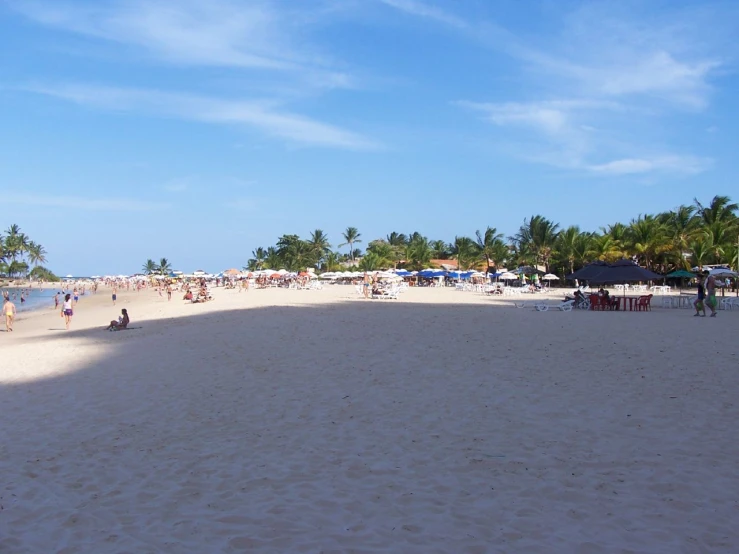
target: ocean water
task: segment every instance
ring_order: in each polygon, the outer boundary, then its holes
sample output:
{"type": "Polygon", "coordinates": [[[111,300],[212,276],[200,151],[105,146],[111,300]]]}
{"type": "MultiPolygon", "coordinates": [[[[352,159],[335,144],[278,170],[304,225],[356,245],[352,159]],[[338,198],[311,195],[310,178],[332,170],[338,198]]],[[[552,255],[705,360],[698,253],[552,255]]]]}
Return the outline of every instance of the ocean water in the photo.
{"type": "MultiPolygon", "coordinates": [[[[36,288],[26,289],[12,287],[2,288],[2,292],[9,293],[11,301],[14,303],[18,312],[27,312],[35,310],[47,309],[48,310],[54,308],[54,296],[57,292],[61,293],[61,288],[56,289],[48,288],[42,289],[36,288]],[[25,302],[21,303],[21,291],[24,291],[25,302]]],[[[60,293],[60,306],[64,296],[60,293]]],[[[80,301],[85,298],[81,296],[80,301]]]]}

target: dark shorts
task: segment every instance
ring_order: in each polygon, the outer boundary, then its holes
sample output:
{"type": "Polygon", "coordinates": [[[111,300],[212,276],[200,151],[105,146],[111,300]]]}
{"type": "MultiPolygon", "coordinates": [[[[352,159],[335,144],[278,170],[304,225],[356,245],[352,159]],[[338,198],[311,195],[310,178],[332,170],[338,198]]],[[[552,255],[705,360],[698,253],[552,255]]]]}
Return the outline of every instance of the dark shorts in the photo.
{"type": "Polygon", "coordinates": [[[73,310],[69,309],[65,309],[64,312],[65,315],[68,316],[72,316],[73,314],[73,310]]]}
{"type": "Polygon", "coordinates": [[[77,302],[78,300],[78,296],[74,296],[74,301],[77,302]]]}
{"type": "Polygon", "coordinates": [[[112,299],[114,302],[117,298],[117,295],[115,294],[112,295],[112,299]]]}

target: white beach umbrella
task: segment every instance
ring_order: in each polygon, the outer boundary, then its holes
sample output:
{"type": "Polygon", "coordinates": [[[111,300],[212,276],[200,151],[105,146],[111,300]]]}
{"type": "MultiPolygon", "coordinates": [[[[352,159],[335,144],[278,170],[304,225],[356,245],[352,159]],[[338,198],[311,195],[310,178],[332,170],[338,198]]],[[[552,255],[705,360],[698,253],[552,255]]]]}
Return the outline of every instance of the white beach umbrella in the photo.
{"type": "Polygon", "coordinates": [[[716,277],[736,277],[737,273],[728,268],[715,268],[709,271],[709,275],[716,277]]]}
{"type": "Polygon", "coordinates": [[[545,274],[542,278],[542,280],[548,280],[546,281],[553,280],[559,280],[559,276],[558,278],[556,275],[549,273],[547,274],[545,274]]]}
{"type": "Polygon", "coordinates": [[[498,277],[502,280],[515,280],[519,278],[519,276],[510,272],[506,272],[502,274],[498,277]]]}

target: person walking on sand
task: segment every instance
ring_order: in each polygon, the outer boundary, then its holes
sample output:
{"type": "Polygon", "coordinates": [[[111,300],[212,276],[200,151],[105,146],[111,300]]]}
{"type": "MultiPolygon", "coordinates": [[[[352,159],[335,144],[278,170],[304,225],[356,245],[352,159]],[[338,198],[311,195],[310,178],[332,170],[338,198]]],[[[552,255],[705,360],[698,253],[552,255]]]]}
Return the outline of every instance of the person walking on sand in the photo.
{"type": "Polygon", "coordinates": [[[73,316],[73,302],[70,294],[68,292],[64,298],[63,307],[61,313],[61,317],[65,318],[66,330],[69,330],[71,321],[71,317],[73,316]]]}
{"type": "Polygon", "coordinates": [[[117,295],[117,289],[115,285],[113,288],[112,295],[112,299],[114,307],[116,305],[117,295]]]}
{"type": "Polygon", "coordinates": [[[716,317],[717,314],[716,309],[717,304],[716,293],[715,289],[716,285],[715,277],[710,275],[708,271],[704,271],[704,274],[706,277],[705,287],[706,291],[706,299],[705,303],[707,304],[711,311],[711,317],[716,317]]]}
{"type": "Polygon", "coordinates": [[[704,279],[701,274],[698,278],[697,288],[698,292],[697,297],[693,303],[696,311],[694,317],[705,317],[705,307],[704,303],[705,299],[705,294],[704,279]],[[702,315],[700,313],[702,310],[702,315]]]}
{"type": "Polygon", "coordinates": [[[6,293],[4,297],[3,312],[5,316],[6,332],[13,332],[13,324],[16,313],[16,308],[6,293]]]}
{"type": "Polygon", "coordinates": [[[55,305],[54,308],[55,310],[58,309],[59,305],[59,293],[56,293],[54,297],[54,301],[55,305]]]}
{"type": "Polygon", "coordinates": [[[171,301],[172,293],[172,289],[170,284],[169,283],[166,285],[166,289],[167,297],[168,301],[171,301]]]}
{"type": "Polygon", "coordinates": [[[372,280],[370,276],[367,272],[365,272],[363,278],[363,294],[366,300],[370,297],[370,296],[372,280]]]}

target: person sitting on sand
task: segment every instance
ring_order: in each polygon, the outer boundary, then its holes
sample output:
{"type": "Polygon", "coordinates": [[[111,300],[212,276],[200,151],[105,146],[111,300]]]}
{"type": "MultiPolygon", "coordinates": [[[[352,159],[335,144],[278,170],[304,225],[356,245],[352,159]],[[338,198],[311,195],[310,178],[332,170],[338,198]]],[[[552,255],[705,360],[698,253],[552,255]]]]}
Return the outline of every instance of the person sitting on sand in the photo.
{"type": "Polygon", "coordinates": [[[109,331],[125,329],[129,323],[130,319],[128,314],[127,309],[123,308],[121,311],[122,314],[117,321],[111,321],[108,327],[105,328],[105,330],[111,330],[109,331]]]}

